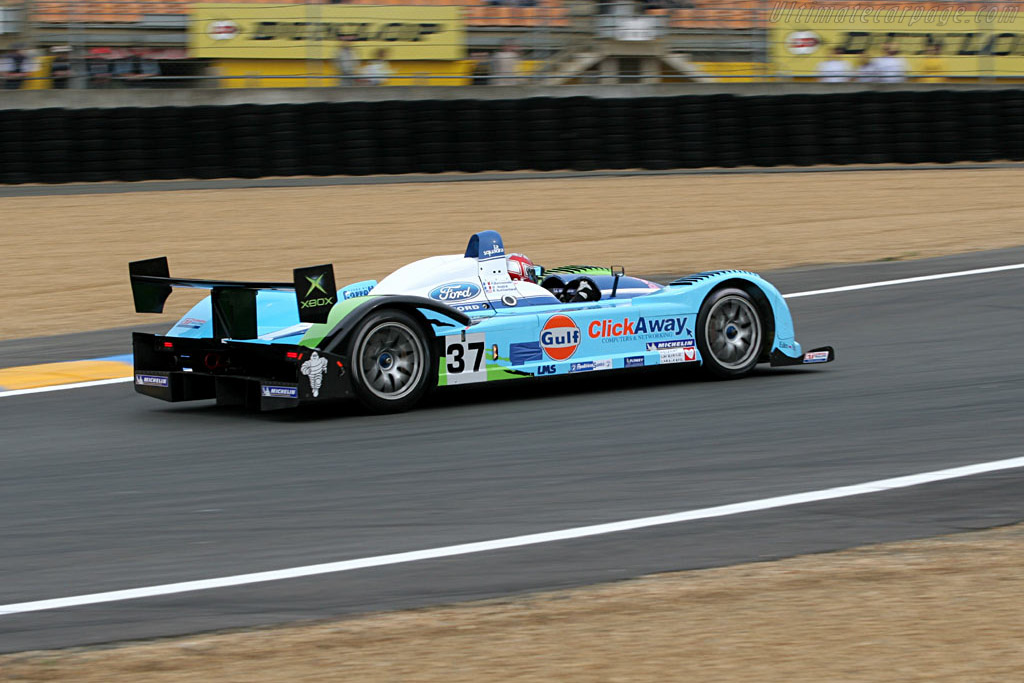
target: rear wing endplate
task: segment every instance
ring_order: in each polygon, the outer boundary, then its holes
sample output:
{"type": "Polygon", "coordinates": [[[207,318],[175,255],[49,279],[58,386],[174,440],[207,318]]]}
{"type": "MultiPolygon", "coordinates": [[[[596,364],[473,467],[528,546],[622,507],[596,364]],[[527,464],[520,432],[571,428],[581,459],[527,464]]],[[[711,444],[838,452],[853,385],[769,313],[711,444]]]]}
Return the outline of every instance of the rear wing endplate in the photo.
{"type": "Polygon", "coordinates": [[[256,295],[259,290],[295,291],[300,322],[323,323],[338,298],[332,264],[293,269],[293,282],[255,282],[183,278],[171,277],[166,256],[128,263],[135,310],[142,313],[161,313],[173,287],[210,289],[213,315],[213,333],[215,338],[249,339],[257,337],[257,320],[256,295]]]}

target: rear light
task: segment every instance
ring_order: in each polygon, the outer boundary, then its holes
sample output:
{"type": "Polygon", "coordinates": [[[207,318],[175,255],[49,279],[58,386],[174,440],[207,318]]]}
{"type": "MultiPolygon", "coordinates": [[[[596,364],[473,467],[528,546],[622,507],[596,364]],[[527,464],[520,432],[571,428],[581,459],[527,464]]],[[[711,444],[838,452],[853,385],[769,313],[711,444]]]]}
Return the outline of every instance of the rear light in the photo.
{"type": "Polygon", "coordinates": [[[294,360],[301,360],[304,354],[302,352],[288,351],[286,354],[286,358],[294,360]]]}
{"type": "Polygon", "coordinates": [[[173,342],[168,341],[164,341],[163,344],[163,348],[168,349],[173,349],[174,347],[173,342]]]}

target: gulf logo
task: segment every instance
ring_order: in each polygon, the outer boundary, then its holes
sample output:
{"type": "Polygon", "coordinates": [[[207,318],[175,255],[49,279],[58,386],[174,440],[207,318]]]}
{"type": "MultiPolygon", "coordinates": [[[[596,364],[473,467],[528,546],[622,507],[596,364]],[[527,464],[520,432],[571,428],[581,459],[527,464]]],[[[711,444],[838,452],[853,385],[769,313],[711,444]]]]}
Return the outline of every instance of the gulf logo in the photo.
{"type": "Polygon", "coordinates": [[[541,330],[540,339],[540,344],[546,355],[553,360],[562,361],[569,359],[575,352],[579,345],[581,336],[579,328],[567,315],[555,315],[548,319],[541,330]]]}

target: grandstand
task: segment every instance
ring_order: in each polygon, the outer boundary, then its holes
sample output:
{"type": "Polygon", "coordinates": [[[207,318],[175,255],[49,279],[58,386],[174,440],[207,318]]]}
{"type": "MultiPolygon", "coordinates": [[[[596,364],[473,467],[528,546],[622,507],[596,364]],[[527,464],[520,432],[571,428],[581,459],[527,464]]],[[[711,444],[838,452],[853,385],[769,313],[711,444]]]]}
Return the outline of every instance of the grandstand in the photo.
{"type": "MultiPolygon", "coordinates": [[[[518,43],[531,63],[530,73],[541,75],[593,61],[611,43],[652,43],[649,52],[619,52],[648,66],[630,67],[635,75],[641,67],[651,73],[650,59],[661,60],[661,74],[673,72],[672,63],[682,59],[698,66],[701,74],[746,81],[773,74],[786,78],[812,78],[815,55],[800,62],[798,52],[786,53],[785,39],[802,23],[813,25],[818,45],[838,45],[841,33],[855,30],[856,17],[866,12],[875,12],[873,25],[856,29],[874,32],[874,49],[894,36],[908,44],[924,35],[929,45],[950,33],[950,47],[971,28],[940,21],[929,24],[926,17],[954,13],[997,13],[998,21],[980,29],[1005,42],[1012,56],[985,44],[946,51],[951,76],[959,78],[986,77],[1009,78],[1024,75],[1024,46],[1018,60],[1016,44],[1024,45],[1024,15],[1018,28],[1016,15],[1024,0],[957,2],[942,0],[499,0],[234,0],[230,5],[265,5],[276,8],[295,6],[295,22],[316,21],[325,6],[461,7],[467,52],[492,53],[509,40],[518,43]],[[644,28],[625,38],[621,31],[601,31],[624,6],[627,14],[641,18],[644,28]],[[1000,64],[981,58],[992,53],[1001,58],[1000,64]]],[[[78,48],[103,47],[185,49],[195,3],[185,0],[7,0],[29,9],[33,20],[32,42],[40,47],[70,43],[78,48]]],[[[182,65],[181,75],[201,73],[200,64],[182,65]]],[[[466,69],[431,71],[448,79],[466,69]]],[[[285,70],[276,72],[280,78],[297,77],[299,72],[285,70]]],[[[608,75],[601,67],[592,65],[588,74],[608,75]]],[[[421,76],[428,64],[408,65],[421,76]]],[[[907,53],[918,66],[917,47],[907,53]]],[[[675,76],[693,76],[675,69],[675,76]]],[[[318,69],[301,73],[324,74],[318,69]]]]}
{"type": "MultiPolygon", "coordinates": [[[[572,1],[568,0],[528,0],[532,6],[505,5],[498,0],[354,0],[337,3],[314,0],[279,0],[269,3],[265,0],[234,0],[232,4],[314,5],[320,4],[373,5],[425,5],[460,6],[465,8],[465,19],[468,25],[483,27],[569,27],[572,1]]],[[[152,15],[188,15],[191,0],[156,0],[148,1],[114,0],[98,1],[34,0],[35,20],[47,24],[86,23],[137,23],[152,15]]],[[[655,1],[644,3],[647,14],[667,17],[670,26],[682,29],[692,28],[751,29],[759,25],[762,13],[768,6],[765,0],[686,0],[681,7],[671,7],[677,0],[655,1]]]]}

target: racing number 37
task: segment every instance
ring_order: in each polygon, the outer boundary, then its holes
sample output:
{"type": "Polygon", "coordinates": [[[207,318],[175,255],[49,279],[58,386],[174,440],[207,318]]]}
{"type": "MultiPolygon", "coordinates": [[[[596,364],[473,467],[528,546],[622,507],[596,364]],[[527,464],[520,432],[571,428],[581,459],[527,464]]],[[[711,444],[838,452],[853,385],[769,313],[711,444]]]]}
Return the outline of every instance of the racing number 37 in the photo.
{"type": "Polygon", "coordinates": [[[486,364],[484,354],[486,346],[485,333],[467,334],[464,341],[460,335],[445,336],[445,368],[447,372],[447,385],[486,381],[486,364]]]}

